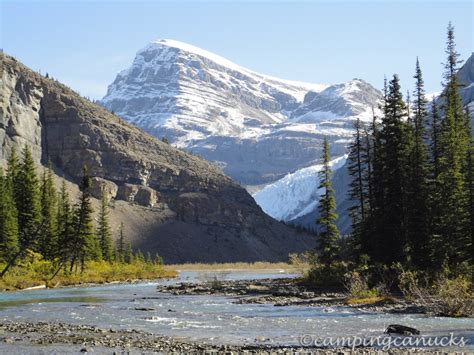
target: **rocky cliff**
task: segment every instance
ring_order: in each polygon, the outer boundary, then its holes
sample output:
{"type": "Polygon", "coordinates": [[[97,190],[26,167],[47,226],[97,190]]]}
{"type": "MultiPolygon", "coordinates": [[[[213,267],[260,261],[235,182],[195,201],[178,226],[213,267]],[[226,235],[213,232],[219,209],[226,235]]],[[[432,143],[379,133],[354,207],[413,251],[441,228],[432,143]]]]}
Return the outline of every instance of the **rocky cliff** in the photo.
{"type": "Polygon", "coordinates": [[[174,148],[146,134],[104,109],[79,96],[70,89],[54,80],[46,78],[30,70],[10,56],[2,54],[0,98],[0,163],[5,162],[13,146],[19,148],[28,145],[32,149],[39,164],[50,160],[57,174],[63,176],[73,184],[78,182],[82,173],[82,167],[86,166],[93,179],[95,196],[104,187],[111,198],[111,214],[113,222],[124,221],[127,227],[126,231],[134,246],[148,251],[161,253],[166,262],[225,261],[284,260],[289,252],[300,252],[312,247],[313,241],[310,236],[298,233],[265,215],[246,191],[227,177],[215,166],[195,156],[174,148]]]}

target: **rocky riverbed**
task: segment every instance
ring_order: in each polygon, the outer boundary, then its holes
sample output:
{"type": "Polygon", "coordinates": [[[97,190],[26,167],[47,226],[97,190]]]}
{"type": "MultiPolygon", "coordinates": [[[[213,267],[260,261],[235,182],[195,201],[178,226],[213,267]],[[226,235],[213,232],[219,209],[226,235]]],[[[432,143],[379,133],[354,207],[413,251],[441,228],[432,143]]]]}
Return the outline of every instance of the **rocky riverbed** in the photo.
{"type": "MultiPolygon", "coordinates": [[[[126,353],[131,354],[140,353],[138,354],[158,353],[167,354],[171,353],[178,354],[200,353],[209,354],[316,354],[381,354],[381,351],[368,348],[344,349],[329,349],[299,346],[280,346],[264,344],[254,344],[238,346],[234,345],[220,345],[192,342],[188,342],[171,337],[167,337],[133,329],[129,330],[122,330],[106,329],[93,326],[58,323],[5,322],[0,324],[0,353],[11,353],[12,349],[27,349],[28,353],[33,353],[35,349],[42,353],[48,353],[48,349],[58,349],[58,345],[62,347],[64,353],[87,353],[116,354],[126,353]],[[15,347],[8,349],[8,345],[15,347]]],[[[393,349],[387,353],[405,353],[405,350],[393,349]]],[[[410,349],[410,353],[423,351],[420,349],[410,349]]]]}
{"type": "Polygon", "coordinates": [[[286,279],[239,280],[227,280],[223,281],[215,279],[200,283],[181,283],[169,285],[158,285],[158,291],[166,293],[170,293],[174,295],[213,295],[236,296],[235,303],[242,304],[272,304],[275,306],[292,306],[299,305],[304,306],[327,307],[336,307],[341,306],[362,309],[369,311],[389,313],[426,313],[426,310],[421,306],[409,302],[401,298],[395,297],[388,297],[376,302],[352,304],[348,304],[348,295],[341,292],[332,292],[310,289],[295,282],[295,279],[286,279]]]}

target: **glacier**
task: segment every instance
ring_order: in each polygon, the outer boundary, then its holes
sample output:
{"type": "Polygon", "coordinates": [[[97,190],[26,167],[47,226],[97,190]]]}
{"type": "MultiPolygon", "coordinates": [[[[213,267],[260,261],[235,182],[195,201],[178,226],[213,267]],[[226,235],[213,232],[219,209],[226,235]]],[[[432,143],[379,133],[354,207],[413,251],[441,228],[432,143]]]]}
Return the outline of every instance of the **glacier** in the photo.
{"type": "MultiPolygon", "coordinates": [[[[318,188],[320,183],[319,177],[319,173],[323,168],[322,163],[304,168],[289,174],[277,181],[264,187],[263,189],[253,194],[255,200],[265,213],[278,220],[287,222],[298,218],[308,214],[316,209],[320,197],[324,190],[318,188]]],[[[347,160],[347,153],[346,155],[336,158],[329,163],[333,172],[343,167],[347,160]]]]}

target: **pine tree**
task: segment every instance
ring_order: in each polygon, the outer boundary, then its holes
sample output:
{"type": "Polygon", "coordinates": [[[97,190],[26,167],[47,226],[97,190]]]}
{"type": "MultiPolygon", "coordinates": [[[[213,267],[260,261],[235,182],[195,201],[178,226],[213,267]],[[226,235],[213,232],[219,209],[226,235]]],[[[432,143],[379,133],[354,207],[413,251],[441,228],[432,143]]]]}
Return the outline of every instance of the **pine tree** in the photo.
{"type": "Polygon", "coordinates": [[[117,249],[117,256],[118,262],[123,263],[125,260],[125,250],[124,231],[124,227],[123,222],[121,222],[120,227],[119,233],[119,237],[117,249]]]}
{"type": "Polygon", "coordinates": [[[438,107],[434,98],[433,97],[431,105],[431,111],[430,134],[430,156],[431,176],[432,180],[438,179],[439,171],[439,163],[440,153],[439,149],[440,133],[441,128],[440,125],[440,118],[439,114],[438,107]]]}
{"type": "Polygon", "coordinates": [[[131,243],[127,243],[127,246],[124,257],[124,262],[128,264],[131,264],[133,261],[133,253],[131,243]]]}
{"type": "Polygon", "coordinates": [[[323,162],[323,168],[319,174],[320,184],[318,189],[324,189],[318,207],[320,217],[317,221],[319,228],[319,243],[318,247],[319,251],[319,259],[325,266],[329,266],[334,261],[338,259],[339,255],[339,248],[340,234],[335,222],[337,218],[336,210],[336,203],[332,186],[331,179],[329,144],[327,138],[325,138],[323,144],[323,152],[322,156],[323,162]]]}
{"type": "Polygon", "coordinates": [[[104,260],[108,261],[112,261],[112,240],[108,217],[108,200],[106,194],[102,190],[101,206],[99,216],[99,224],[97,232],[97,237],[99,241],[102,256],[104,260]]]}
{"type": "Polygon", "coordinates": [[[146,263],[148,264],[152,264],[153,262],[151,255],[152,254],[148,251],[146,254],[146,263]]]}
{"type": "Polygon", "coordinates": [[[74,254],[75,241],[74,234],[75,233],[74,226],[74,212],[70,202],[70,198],[67,190],[65,181],[63,179],[60,192],[58,195],[57,210],[57,220],[58,242],[56,252],[56,254],[60,256],[61,260],[61,264],[72,261],[72,257],[74,254]]]}
{"type": "Polygon", "coordinates": [[[81,194],[80,201],[76,209],[74,216],[74,239],[73,256],[70,269],[72,271],[75,264],[79,261],[81,270],[84,271],[86,261],[91,260],[97,260],[101,258],[99,243],[98,242],[95,235],[93,223],[93,211],[90,199],[90,179],[85,168],[81,185],[81,194]]]}
{"type": "Polygon", "coordinates": [[[43,173],[41,188],[41,215],[42,225],[39,249],[45,258],[52,260],[53,258],[57,256],[56,252],[58,243],[57,215],[57,194],[54,182],[53,174],[50,163],[48,167],[43,173]]]}
{"type": "MultiPolygon", "coordinates": [[[[14,192],[18,215],[19,240],[21,249],[31,248],[36,249],[38,246],[41,223],[41,218],[40,197],[39,184],[36,173],[35,164],[32,157],[31,152],[28,147],[24,147],[22,161],[16,173],[12,173],[14,192]]],[[[13,171],[15,169],[12,164],[13,171]]]]}
{"type": "MultiPolygon", "coordinates": [[[[466,106],[465,115],[466,125],[466,129],[470,131],[470,140],[467,154],[465,174],[465,183],[468,193],[468,204],[467,209],[469,216],[469,227],[467,228],[470,232],[470,247],[471,251],[470,258],[471,265],[474,264],[474,200],[474,134],[473,130],[471,126],[470,119],[471,119],[469,110],[466,106]]],[[[466,245],[467,249],[469,249],[469,245],[466,245]]]]}
{"type": "Polygon", "coordinates": [[[356,254],[360,254],[362,231],[363,224],[366,219],[368,194],[366,187],[366,170],[367,166],[364,163],[364,148],[363,125],[358,117],[354,125],[355,130],[353,143],[349,146],[348,167],[348,172],[352,179],[349,188],[349,198],[355,203],[348,209],[352,219],[352,234],[351,238],[352,242],[352,251],[356,254]]]}
{"type": "Polygon", "coordinates": [[[39,186],[35,170],[35,165],[30,150],[26,146],[23,151],[23,158],[21,164],[18,163],[15,150],[13,148],[8,164],[8,171],[7,178],[8,182],[12,188],[15,205],[17,210],[18,232],[18,252],[12,256],[4,268],[0,273],[1,278],[16,261],[24,255],[28,249],[37,249],[41,226],[39,186]]]}
{"type": "Polygon", "coordinates": [[[453,25],[449,24],[447,38],[447,61],[445,65],[444,84],[444,89],[442,94],[444,117],[441,123],[439,142],[439,173],[436,183],[436,199],[434,203],[439,207],[439,212],[434,222],[435,230],[439,241],[436,246],[435,257],[438,269],[446,262],[450,265],[454,265],[470,258],[470,249],[465,247],[471,244],[469,225],[468,205],[469,195],[466,183],[466,168],[468,161],[468,154],[470,142],[470,133],[466,126],[459,89],[459,81],[456,75],[459,55],[455,49],[453,25]]]}
{"type": "Polygon", "coordinates": [[[17,254],[19,249],[18,240],[18,230],[16,208],[13,198],[13,193],[11,184],[9,179],[3,175],[2,169],[0,167],[0,260],[7,262],[17,254]]]}
{"type": "Polygon", "coordinates": [[[411,250],[410,254],[412,263],[421,268],[427,268],[429,264],[429,257],[430,253],[429,246],[429,219],[428,194],[428,162],[427,151],[425,143],[425,129],[427,114],[427,101],[425,97],[424,83],[418,57],[416,63],[416,71],[414,77],[416,81],[413,106],[414,115],[411,121],[413,134],[413,144],[410,154],[410,182],[407,188],[408,200],[408,209],[407,213],[408,221],[408,239],[411,246],[411,250]]]}
{"type": "Polygon", "coordinates": [[[375,182],[377,211],[373,219],[374,227],[371,231],[377,239],[372,255],[375,259],[387,264],[404,261],[406,256],[407,230],[407,193],[409,155],[412,133],[406,120],[407,116],[406,106],[401,93],[398,75],[394,75],[388,86],[384,107],[384,114],[382,120],[382,127],[378,135],[376,144],[378,149],[375,161],[376,183],[375,182]]]}

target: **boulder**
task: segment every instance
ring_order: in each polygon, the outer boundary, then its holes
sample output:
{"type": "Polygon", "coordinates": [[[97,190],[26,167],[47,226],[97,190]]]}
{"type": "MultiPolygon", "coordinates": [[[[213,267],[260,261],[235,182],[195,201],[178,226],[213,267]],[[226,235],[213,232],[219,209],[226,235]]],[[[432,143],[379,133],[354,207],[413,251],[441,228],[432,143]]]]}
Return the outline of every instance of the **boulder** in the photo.
{"type": "Polygon", "coordinates": [[[136,194],[135,195],[134,201],[139,204],[143,206],[149,207],[153,207],[157,202],[157,192],[151,188],[144,186],[140,186],[136,194]]]}
{"type": "Polygon", "coordinates": [[[114,182],[98,177],[91,177],[91,186],[90,191],[92,196],[98,199],[102,198],[102,190],[106,195],[109,201],[116,198],[118,190],[118,186],[114,182]]]}
{"type": "Polygon", "coordinates": [[[391,334],[410,335],[419,335],[420,331],[414,328],[402,325],[396,324],[391,324],[393,325],[389,325],[385,331],[386,334],[391,334]]]}
{"type": "Polygon", "coordinates": [[[126,183],[119,186],[117,194],[117,199],[126,201],[131,202],[135,201],[135,196],[140,188],[138,187],[140,186],[126,183]]]}
{"type": "Polygon", "coordinates": [[[153,189],[149,187],[141,185],[129,184],[127,183],[122,185],[118,188],[117,199],[126,201],[130,202],[134,202],[140,205],[147,207],[153,207],[157,203],[158,197],[157,198],[158,193],[153,189]]]}

